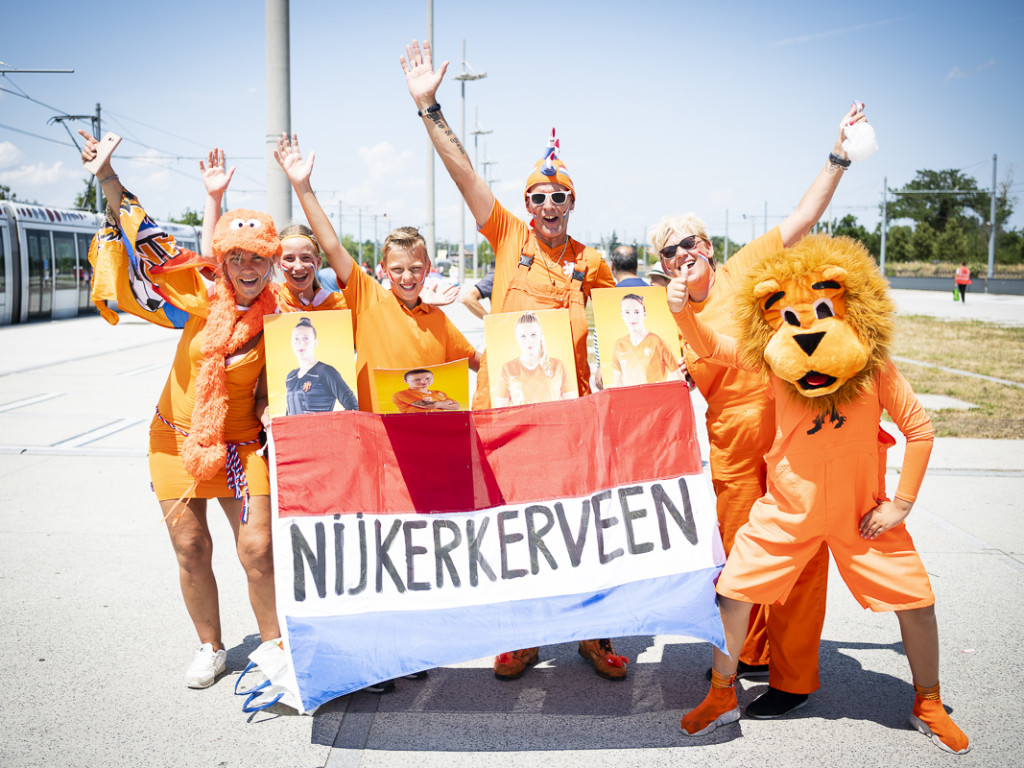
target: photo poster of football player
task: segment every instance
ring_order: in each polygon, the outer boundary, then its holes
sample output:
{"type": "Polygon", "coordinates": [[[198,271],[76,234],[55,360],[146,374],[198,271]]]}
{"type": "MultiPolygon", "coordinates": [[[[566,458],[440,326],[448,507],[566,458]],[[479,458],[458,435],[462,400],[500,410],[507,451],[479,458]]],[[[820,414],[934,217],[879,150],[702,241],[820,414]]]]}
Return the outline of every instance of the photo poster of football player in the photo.
{"type": "Polygon", "coordinates": [[[602,288],[593,290],[591,294],[603,386],[607,388],[681,380],[684,376],[678,371],[681,352],[678,330],[667,304],[666,290],[659,286],[645,287],[602,288]]]}
{"type": "Polygon", "coordinates": [[[264,321],[270,417],[358,409],[353,333],[350,310],[328,310],[324,311],[287,313],[265,316],[264,321]]]}
{"type": "Polygon", "coordinates": [[[468,358],[443,364],[399,369],[374,369],[372,373],[374,398],[373,408],[375,413],[387,414],[402,413],[431,413],[468,410],[470,399],[468,358]]]}
{"type": "Polygon", "coordinates": [[[491,402],[493,407],[503,407],[578,398],[574,355],[568,309],[551,309],[512,312],[488,315],[484,319],[485,345],[489,361],[491,402]]]}

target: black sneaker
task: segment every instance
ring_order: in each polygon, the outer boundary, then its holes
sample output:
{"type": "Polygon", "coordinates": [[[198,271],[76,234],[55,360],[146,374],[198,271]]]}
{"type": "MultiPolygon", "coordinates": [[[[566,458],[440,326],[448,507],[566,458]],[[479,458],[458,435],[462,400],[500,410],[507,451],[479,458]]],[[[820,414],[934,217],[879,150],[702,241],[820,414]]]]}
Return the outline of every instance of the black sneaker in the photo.
{"type": "MultiPolygon", "coordinates": [[[[769,664],[752,665],[739,661],[735,678],[738,680],[765,677],[769,675],[769,664]]],[[[709,667],[705,675],[706,680],[710,681],[712,676],[712,671],[709,667]]]]}
{"type": "Polygon", "coordinates": [[[789,693],[769,686],[766,692],[752,702],[746,709],[746,716],[758,719],[771,719],[781,717],[806,705],[808,698],[808,694],[789,693]]]}
{"type": "Polygon", "coordinates": [[[362,689],[362,692],[377,694],[387,694],[393,692],[396,686],[394,680],[388,680],[378,683],[372,684],[362,689]]]}
{"type": "Polygon", "coordinates": [[[422,671],[410,674],[404,676],[405,679],[418,680],[426,679],[428,676],[428,671],[422,671]]]}

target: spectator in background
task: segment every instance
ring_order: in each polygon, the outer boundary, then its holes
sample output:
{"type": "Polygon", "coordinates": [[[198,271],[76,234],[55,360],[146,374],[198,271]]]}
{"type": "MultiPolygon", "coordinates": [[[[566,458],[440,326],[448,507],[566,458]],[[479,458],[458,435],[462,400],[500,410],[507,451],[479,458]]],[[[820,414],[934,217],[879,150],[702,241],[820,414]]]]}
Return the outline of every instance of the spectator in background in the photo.
{"type": "Polygon", "coordinates": [[[610,260],[612,273],[616,283],[616,287],[632,287],[649,286],[647,282],[637,276],[638,258],[636,250],[633,246],[624,245],[613,250],[610,260]]]}
{"type": "Polygon", "coordinates": [[[473,286],[468,288],[461,298],[461,302],[470,310],[472,314],[481,319],[489,314],[480,302],[485,299],[490,301],[493,290],[495,272],[492,269],[485,277],[473,286]]]}
{"type": "Polygon", "coordinates": [[[645,277],[649,280],[651,285],[654,286],[667,287],[670,279],[659,264],[647,269],[645,277]]]}
{"type": "Polygon", "coordinates": [[[971,273],[965,262],[961,262],[961,264],[956,270],[954,280],[955,286],[959,291],[959,298],[961,302],[965,302],[965,297],[967,286],[971,284],[971,273]]]}

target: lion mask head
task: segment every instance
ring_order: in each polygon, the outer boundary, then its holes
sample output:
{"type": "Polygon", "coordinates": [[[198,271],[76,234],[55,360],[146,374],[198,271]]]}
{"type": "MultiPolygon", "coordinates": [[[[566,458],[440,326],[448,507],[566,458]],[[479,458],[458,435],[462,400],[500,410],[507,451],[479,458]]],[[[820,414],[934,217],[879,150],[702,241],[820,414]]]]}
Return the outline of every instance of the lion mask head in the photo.
{"type": "Polygon", "coordinates": [[[864,246],[851,238],[816,235],[761,261],[751,272],[741,298],[739,311],[744,353],[750,362],[786,381],[795,396],[814,399],[814,405],[825,411],[855,399],[885,362],[892,336],[894,306],[888,295],[887,285],[864,246]]]}

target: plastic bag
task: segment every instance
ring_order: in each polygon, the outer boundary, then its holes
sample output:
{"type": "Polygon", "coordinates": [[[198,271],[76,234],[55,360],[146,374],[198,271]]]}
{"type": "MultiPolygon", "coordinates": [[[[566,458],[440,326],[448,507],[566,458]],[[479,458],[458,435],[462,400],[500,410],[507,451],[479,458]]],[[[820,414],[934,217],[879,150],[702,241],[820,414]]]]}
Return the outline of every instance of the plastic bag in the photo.
{"type": "Polygon", "coordinates": [[[250,661],[237,680],[235,686],[235,694],[246,697],[242,707],[243,712],[250,713],[263,710],[280,703],[302,712],[303,710],[287,655],[283,648],[283,640],[277,639],[262,643],[249,657],[250,661]],[[253,684],[247,687],[241,684],[248,674],[253,684]]]}
{"type": "Polygon", "coordinates": [[[953,286],[953,298],[955,302],[959,301],[959,290],[957,286],[953,286]]]}

